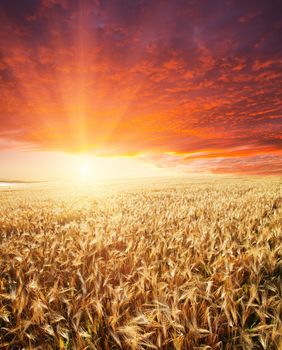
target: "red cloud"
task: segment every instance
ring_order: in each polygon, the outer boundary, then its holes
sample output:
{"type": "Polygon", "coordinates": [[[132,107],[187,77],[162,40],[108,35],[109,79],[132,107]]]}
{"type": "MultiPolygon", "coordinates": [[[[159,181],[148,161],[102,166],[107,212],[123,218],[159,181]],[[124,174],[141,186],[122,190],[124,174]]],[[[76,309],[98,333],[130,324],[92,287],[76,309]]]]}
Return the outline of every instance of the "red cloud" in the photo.
{"type": "Polygon", "coordinates": [[[256,162],[261,161],[265,172],[280,172],[279,161],[281,146],[281,100],[282,66],[279,30],[281,21],[280,11],[267,1],[251,1],[245,4],[219,1],[218,6],[207,1],[201,2],[164,1],[160,7],[152,2],[110,1],[106,5],[97,1],[72,2],[65,0],[43,0],[32,4],[22,1],[16,13],[11,1],[3,0],[0,6],[0,41],[2,49],[0,57],[0,136],[5,135],[6,144],[25,143],[39,149],[74,151],[90,150],[99,154],[114,155],[148,153],[161,154],[173,152],[196,159],[204,155],[213,170],[227,172],[237,171],[239,165],[231,159],[249,159],[250,163],[241,166],[242,172],[250,172],[252,159],[254,170],[262,171],[256,162]],[[266,162],[263,156],[270,157],[275,154],[274,162],[266,162]],[[218,158],[221,165],[215,169],[212,164],[218,158]]]}

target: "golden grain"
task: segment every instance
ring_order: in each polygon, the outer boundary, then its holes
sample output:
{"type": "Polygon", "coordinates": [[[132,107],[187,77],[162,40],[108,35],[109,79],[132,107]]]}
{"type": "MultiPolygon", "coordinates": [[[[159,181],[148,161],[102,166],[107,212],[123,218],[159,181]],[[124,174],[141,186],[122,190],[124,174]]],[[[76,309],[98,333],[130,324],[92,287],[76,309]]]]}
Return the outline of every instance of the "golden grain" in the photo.
{"type": "Polygon", "coordinates": [[[189,179],[168,179],[155,183],[148,181],[138,184],[122,184],[100,188],[72,190],[36,189],[0,191],[0,349],[173,349],[280,349],[282,342],[281,300],[282,248],[282,197],[281,178],[246,178],[238,179],[210,178],[205,180],[189,179]]]}

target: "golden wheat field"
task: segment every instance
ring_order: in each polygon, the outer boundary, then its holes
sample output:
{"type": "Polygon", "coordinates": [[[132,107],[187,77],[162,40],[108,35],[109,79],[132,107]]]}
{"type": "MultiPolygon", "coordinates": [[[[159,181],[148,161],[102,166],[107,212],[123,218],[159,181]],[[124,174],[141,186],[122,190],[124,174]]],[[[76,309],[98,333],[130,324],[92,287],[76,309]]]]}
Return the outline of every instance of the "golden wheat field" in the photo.
{"type": "Polygon", "coordinates": [[[50,188],[8,189],[0,191],[0,349],[197,349],[282,349],[281,295],[282,249],[282,178],[209,178],[203,179],[159,179],[113,185],[67,189],[50,188]]]}

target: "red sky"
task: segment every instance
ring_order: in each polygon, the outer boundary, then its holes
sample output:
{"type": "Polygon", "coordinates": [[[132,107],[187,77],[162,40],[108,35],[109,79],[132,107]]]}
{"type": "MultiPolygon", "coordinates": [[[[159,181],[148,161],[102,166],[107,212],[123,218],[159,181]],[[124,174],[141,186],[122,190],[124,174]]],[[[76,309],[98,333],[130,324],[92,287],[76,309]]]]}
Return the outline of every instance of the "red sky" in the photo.
{"type": "Polygon", "coordinates": [[[0,0],[0,179],[1,175],[1,154],[13,151],[20,157],[26,152],[88,152],[100,156],[141,156],[158,167],[175,168],[188,171],[219,173],[282,174],[282,125],[281,121],[282,63],[282,1],[262,0],[176,0],[172,1],[160,0],[100,0],[0,0]]]}

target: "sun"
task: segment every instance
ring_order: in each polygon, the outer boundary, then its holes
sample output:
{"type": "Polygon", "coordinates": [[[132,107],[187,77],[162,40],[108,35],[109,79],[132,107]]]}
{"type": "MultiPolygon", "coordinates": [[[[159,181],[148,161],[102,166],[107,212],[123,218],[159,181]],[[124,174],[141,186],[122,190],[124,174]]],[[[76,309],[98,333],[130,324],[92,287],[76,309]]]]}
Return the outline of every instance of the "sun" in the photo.
{"type": "Polygon", "coordinates": [[[91,159],[87,157],[82,157],[80,158],[77,166],[78,176],[78,180],[84,182],[93,179],[95,176],[94,172],[94,168],[93,163],[91,159]]]}
{"type": "Polygon", "coordinates": [[[79,174],[84,177],[89,177],[92,173],[92,168],[90,164],[88,163],[83,163],[85,164],[81,164],[79,168],[79,174]]]}

